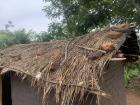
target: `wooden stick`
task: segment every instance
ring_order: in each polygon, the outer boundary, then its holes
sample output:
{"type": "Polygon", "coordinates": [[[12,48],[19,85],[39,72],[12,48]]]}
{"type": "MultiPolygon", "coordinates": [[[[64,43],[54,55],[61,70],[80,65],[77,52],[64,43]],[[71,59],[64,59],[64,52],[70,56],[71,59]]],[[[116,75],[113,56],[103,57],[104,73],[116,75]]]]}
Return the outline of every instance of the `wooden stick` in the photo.
{"type": "Polygon", "coordinates": [[[66,44],[65,49],[65,55],[64,59],[60,64],[61,67],[65,62],[67,60],[68,54],[68,48],[70,44],[73,39],[72,39],[66,44]]]}
{"type": "Polygon", "coordinates": [[[78,45],[74,45],[77,47],[91,51],[99,51],[105,53],[106,53],[106,51],[97,49],[93,49],[91,48],[78,45]]]}
{"type": "Polygon", "coordinates": [[[122,61],[127,59],[125,58],[114,58],[110,59],[110,61],[122,61]]]}

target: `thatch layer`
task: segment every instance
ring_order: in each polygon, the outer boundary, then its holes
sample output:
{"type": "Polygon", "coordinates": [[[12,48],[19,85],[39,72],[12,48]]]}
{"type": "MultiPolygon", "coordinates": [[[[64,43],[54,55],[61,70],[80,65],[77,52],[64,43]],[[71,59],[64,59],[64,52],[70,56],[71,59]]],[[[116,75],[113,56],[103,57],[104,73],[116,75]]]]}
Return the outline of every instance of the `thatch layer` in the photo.
{"type": "Polygon", "coordinates": [[[43,101],[46,102],[46,99],[50,91],[53,89],[55,90],[56,100],[57,102],[61,102],[62,105],[69,105],[70,102],[73,102],[74,98],[78,95],[80,96],[80,99],[82,99],[87,91],[93,93],[98,95],[96,96],[107,96],[105,92],[100,89],[99,81],[102,77],[104,68],[107,63],[116,53],[124,42],[130,29],[129,23],[104,30],[100,32],[95,32],[72,39],[58,41],[54,41],[43,43],[37,43],[22,45],[18,45],[8,48],[4,50],[0,51],[0,58],[1,74],[11,70],[24,75],[25,76],[29,76],[33,79],[31,81],[37,85],[40,89],[44,91],[43,101]],[[105,44],[102,49],[102,45],[105,43],[110,43],[113,45],[113,49],[108,50],[110,45],[105,44]],[[107,50],[103,48],[107,46],[107,50]]]}

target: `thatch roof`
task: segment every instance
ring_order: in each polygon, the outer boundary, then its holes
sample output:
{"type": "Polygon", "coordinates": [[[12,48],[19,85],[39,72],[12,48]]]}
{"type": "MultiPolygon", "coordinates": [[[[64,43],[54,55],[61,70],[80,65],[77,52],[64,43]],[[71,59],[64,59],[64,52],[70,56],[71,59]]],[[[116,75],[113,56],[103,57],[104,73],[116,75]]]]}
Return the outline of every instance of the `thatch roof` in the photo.
{"type": "Polygon", "coordinates": [[[2,74],[8,71],[14,71],[23,75],[23,77],[31,77],[31,81],[37,86],[44,91],[43,101],[45,101],[50,91],[54,88],[56,95],[56,100],[59,101],[61,100],[63,105],[66,105],[74,99],[78,94],[82,98],[87,91],[93,93],[98,95],[96,96],[108,96],[104,91],[100,89],[99,82],[100,79],[103,75],[103,71],[106,64],[116,53],[120,48],[125,41],[127,36],[133,29],[130,24],[124,24],[122,25],[114,26],[111,28],[106,29],[102,31],[93,32],[73,39],[54,41],[42,43],[37,43],[13,46],[4,50],[0,51],[0,58],[1,74],[2,74]]]}

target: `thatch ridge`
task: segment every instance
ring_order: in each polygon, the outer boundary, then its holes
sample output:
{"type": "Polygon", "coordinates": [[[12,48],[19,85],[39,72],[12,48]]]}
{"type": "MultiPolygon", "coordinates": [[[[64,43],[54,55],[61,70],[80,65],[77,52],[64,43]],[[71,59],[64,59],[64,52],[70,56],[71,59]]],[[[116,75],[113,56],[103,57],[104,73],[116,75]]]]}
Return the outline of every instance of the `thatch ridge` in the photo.
{"type": "Polygon", "coordinates": [[[45,102],[49,92],[53,89],[55,90],[56,100],[57,102],[61,102],[62,105],[68,105],[79,94],[81,100],[87,91],[91,93],[97,94],[97,96],[107,96],[107,94],[102,90],[100,88],[99,82],[104,73],[103,72],[105,66],[112,57],[119,49],[124,42],[127,36],[126,34],[131,30],[130,24],[125,24],[102,30],[104,31],[93,32],[83,36],[77,37],[73,39],[64,40],[47,42],[43,43],[37,43],[22,45],[17,45],[0,51],[0,58],[1,74],[11,70],[21,74],[28,77],[29,75],[32,79],[32,81],[37,86],[44,91],[43,101],[45,102]],[[110,51],[105,51],[101,49],[101,45],[108,42],[112,43],[115,48],[110,51]],[[105,54],[100,55],[99,58],[90,59],[89,55],[94,55],[95,52],[101,52],[105,54]],[[119,35],[118,38],[113,36],[113,38],[107,35],[119,35]]]}

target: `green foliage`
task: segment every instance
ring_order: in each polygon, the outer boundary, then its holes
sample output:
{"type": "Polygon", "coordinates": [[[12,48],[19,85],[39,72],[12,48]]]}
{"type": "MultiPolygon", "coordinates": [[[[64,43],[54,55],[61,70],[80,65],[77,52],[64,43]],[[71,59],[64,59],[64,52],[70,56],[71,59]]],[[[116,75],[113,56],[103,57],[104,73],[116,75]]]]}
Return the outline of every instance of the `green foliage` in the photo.
{"type": "Polygon", "coordinates": [[[38,35],[37,36],[37,41],[46,42],[44,41],[49,41],[55,39],[59,39],[57,40],[62,39],[68,38],[69,34],[69,32],[68,34],[66,30],[64,25],[63,27],[61,23],[52,23],[48,28],[48,32],[42,32],[38,35]]]}
{"type": "Polygon", "coordinates": [[[131,79],[132,81],[133,77],[138,76],[140,75],[140,64],[130,64],[126,66],[125,75],[125,77],[126,85],[130,82],[131,79]]]}
{"type": "Polygon", "coordinates": [[[61,18],[62,21],[58,23],[57,20],[55,23],[57,24],[50,24],[50,26],[58,28],[58,30],[61,29],[61,31],[55,31],[49,30],[49,32],[52,36],[57,33],[57,36],[62,35],[60,36],[64,35],[64,37],[70,37],[79,35],[84,34],[88,32],[97,27],[100,27],[111,23],[112,24],[124,22],[128,21],[131,22],[137,22],[138,25],[140,25],[140,17],[139,19],[140,13],[140,1],[138,0],[44,0],[50,4],[50,5],[45,6],[43,10],[44,10],[47,16],[53,19],[57,18],[61,18]],[[59,23],[60,24],[59,27],[57,27],[59,23]]]}
{"type": "Polygon", "coordinates": [[[0,34],[0,48],[4,48],[12,44],[12,40],[15,38],[10,34],[12,33],[1,31],[0,34]]]}
{"type": "Polygon", "coordinates": [[[13,31],[13,35],[14,39],[13,40],[15,44],[23,44],[30,43],[30,33],[26,33],[25,29],[21,29],[23,30],[18,30],[14,32],[13,31]]]}
{"type": "Polygon", "coordinates": [[[26,32],[25,29],[21,29],[23,30],[19,30],[12,32],[8,30],[9,31],[6,30],[0,31],[0,48],[4,48],[15,44],[21,44],[30,43],[30,33],[26,32]]]}
{"type": "Polygon", "coordinates": [[[4,33],[0,33],[0,41],[5,40],[9,38],[11,39],[11,37],[4,33]]]}
{"type": "Polygon", "coordinates": [[[54,39],[54,36],[51,35],[46,32],[41,32],[40,34],[35,37],[37,37],[37,41],[42,42],[46,42],[54,39]]]}

